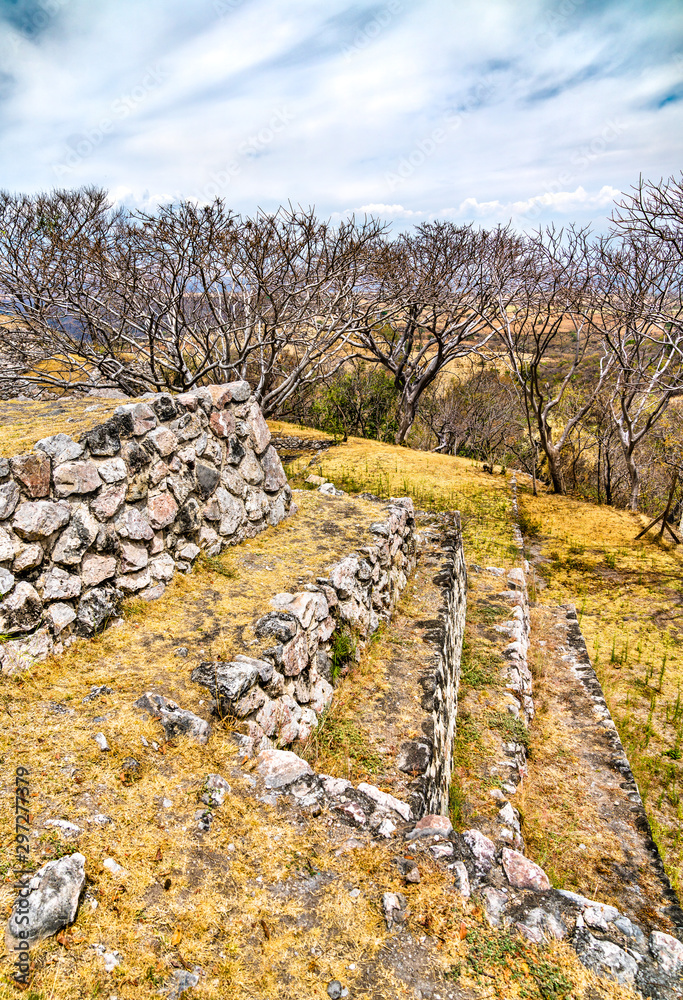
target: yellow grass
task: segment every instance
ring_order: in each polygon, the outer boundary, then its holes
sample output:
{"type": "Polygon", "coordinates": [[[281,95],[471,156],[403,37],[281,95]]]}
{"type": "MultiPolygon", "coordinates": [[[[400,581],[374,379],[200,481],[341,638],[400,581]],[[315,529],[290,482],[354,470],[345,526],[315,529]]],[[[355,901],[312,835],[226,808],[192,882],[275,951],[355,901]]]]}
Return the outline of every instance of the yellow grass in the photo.
{"type": "Polygon", "coordinates": [[[680,545],[658,544],[653,533],[636,542],[635,537],[647,521],[644,516],[543,493],[534,498],[525,487],[521,505],[529,518],[536,521],[541,537],[541,553],[550,561],[538,568],[548,585],[538,593],[543,603],[573,602],[577,607],[588,650],[632,766],[671,879],[679,888],[683,885],[683,807],[680,797],[683,781],[683,766],[679,751],[683,751],[683,711],[679,692],[683,679],[681,581],[683,558],[680,545]]]}
{"type": "Polygon", "coordinates": [[[80,435],[93,426],[106,420],[118,405],[134,400],[107,400],[91,397],[80,399],[63,399],[43,402],[25,401],[0,401],[0,455],[8,457],[30,451],[39,439],[62,432],[68,434],[77,440],[80,435]]]}
{"type": "Polygon", "coordinates": [[[512,541],[510,514],[511,509],[509,485],[505,476],[485,474],[478,463],[466,459],[417,451],[403,447],[352,437],[346,443],[332,448],[313,460],[309,455],[294,461],[287,470],[296,481],[302,481],[309,472],[316,472],[334,482],[339,488],[353,492],[368,492],[381,498],[411,496],[417,508],[436,511],[457,510],[461,512],[468,560],[485,561],[494,559],[496,565],[511,565],[512,541]]]}

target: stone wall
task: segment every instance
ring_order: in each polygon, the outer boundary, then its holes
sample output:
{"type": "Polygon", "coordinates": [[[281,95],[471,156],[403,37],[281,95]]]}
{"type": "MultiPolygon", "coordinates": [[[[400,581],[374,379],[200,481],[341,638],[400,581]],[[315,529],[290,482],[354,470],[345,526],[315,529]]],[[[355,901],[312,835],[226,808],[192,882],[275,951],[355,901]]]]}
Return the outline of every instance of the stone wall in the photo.
{"type": "Polygon", "coordinates": [[[298,592],[274,595],[271,604],[274,609],[256,622],[255,633],[261,639],[274,641],[274,645],[259,654],[259,659],[238,655],[232,662],[204,662],[192,672],[192,680],[206,687],[214,698],[214,707],[219,713],[243,720],[244,735],[257,746],[266,736],[285,744],[308,737],[333,695],[334,676],[331,652],[336,639],[343,630],[357,645],[362,645],[383,620],[388,620],[415,565],[416,549],[414,510],[410,498],[394,499],[385,510],[386,518],[370,526],[376,541],[331,566],[326,577],[298,592]]]}
{"type": "Polygon", "coordinates": [[[151,599],[160,596],[176,570],[187,571],[202,549],[210,556],[281,521],[290,509],[291,492],[267,425],[247,383],[243,381],[205,387],[180,395],[158,394],[117,408],[112,417],[75,440],[62,433],[42,439],[29,453],[0,460],[0,632],[13,640],[0,645],[3,669],[10,669],[17,656],[38,655],[69,640],[72,633],[87,635],[99,630],[118,610],[123,596],[136,594],[151,599]]]}
{"type": "Polygon", "coordinates": [[[456,512],[452,532],[447,538],[444,550],[448,555],[448,562],[442,577],[444,597],[442,640],[431,683],[427,682],[427,687],[433,687],[432,711],[433,723],[433,746],[430,764],[424,778],[423,796],[426,814],[448,815],[453,748],[456,727],[462,648],[465,624],[467,593],[467,573],[464,556],[460,519],[456,512]]]}

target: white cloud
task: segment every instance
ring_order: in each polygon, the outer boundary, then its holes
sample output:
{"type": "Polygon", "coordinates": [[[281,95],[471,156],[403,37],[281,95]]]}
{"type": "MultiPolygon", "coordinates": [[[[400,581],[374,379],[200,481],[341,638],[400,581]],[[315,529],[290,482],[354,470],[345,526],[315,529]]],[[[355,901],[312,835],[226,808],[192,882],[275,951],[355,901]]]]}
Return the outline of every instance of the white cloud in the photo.
{"type": "MultiPolygon", "coordinates": [[[[237,211],[271,208],[289,199],[337,216],[353,205],[405,225],[441,214],[488,223],[514,218],[604,223],[614,196],[643,174],[659,178],[679,170],[683,101],[660,102],[680,84],[681,68],[674,55],[680,43],[670,0],[631,0],[628,19],[616,0],[598,5],[538,0],[513,5],[506,0],[373,0],[278,3],[274,0],[148,0],[143,4],[130,0],[51,0],[57,14],[34,36],[0,22],[0,186],[23,190],[96,182],[127,203],[151,207],[156,199],[223,196],[237,211]]],[[[0,0],[0,18],[13,4],[0,0]]]]}

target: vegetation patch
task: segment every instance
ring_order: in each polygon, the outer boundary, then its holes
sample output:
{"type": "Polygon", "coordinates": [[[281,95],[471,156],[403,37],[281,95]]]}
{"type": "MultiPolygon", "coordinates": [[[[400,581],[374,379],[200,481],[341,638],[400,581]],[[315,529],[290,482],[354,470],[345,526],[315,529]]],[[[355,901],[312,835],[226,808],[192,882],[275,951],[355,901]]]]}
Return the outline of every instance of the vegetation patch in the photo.
{"type": "Polygon", "coordinates": [[[544,1000],[567,1000],[572,994],[575,985],[565,974],[561,965],[551,960],[537,948],[525,944],[519,937],[513,937],[505,933],[496,934],[486,933],[475,923],[467,933],[467,952],[464,961],[451,970],[449,977],[456,981],[461,978],[465,969],[470,979],[474,979],[478,984],[492,987],[498,997],[540,998],[544,1000]]]}

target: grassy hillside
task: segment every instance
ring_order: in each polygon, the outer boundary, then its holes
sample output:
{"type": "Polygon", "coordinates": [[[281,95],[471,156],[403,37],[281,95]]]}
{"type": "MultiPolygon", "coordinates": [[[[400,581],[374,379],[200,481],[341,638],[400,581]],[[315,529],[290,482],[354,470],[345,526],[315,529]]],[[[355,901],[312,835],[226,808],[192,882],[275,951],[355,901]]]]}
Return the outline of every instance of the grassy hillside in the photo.
{"type": "MultiPolygon", "coordinates": [[[[19,759],[32,769],[34,864],[80,849],[87,858],[88,894],[70,931],[37,947],[31,1000],[156,996],[175,970],[202,968],[200,983],[188,998],[326,997],[326,983],[337,977],[350,984],[352,997],[380,1000],[414,995],[399,977],[401,958],[385,929],[378,901],[383,891],[402,891],[409,897],[412,940],[425,942],[424,967],[459,981],[439,995],[465,997],[628,998],[631,992],[588,974],[565,943],[540,951],[489,929],[479,906],[457,899],[439,867],[421,861],[422,883],[408,887],[397,877],[394,842],[358,848],[334,839],[323,815],[299,825],[280,809],[254,799],[249,772],[237,767],[229,723],[218,719],[206,748],[178,738],[153,749],[161,729],[130,709],[133,699],[150,687],[207,716],[202,690],[188,681],[192,665],[209,655],[230,655],[252,641],[248,622],[274,592],[315,578],[324,565],[361,541],[378,507],[356,500],[351,525],[344,498],[324,501],[315,493],[295,495],[301,511],[294,518],[176,579],[156,604],[130,601],[121,624],[18,677],[0,679],[6,726],[0,739],[0,753],[9,775],[19,759]],[[212,771],[226,775],[232,789],[209,831],[198,836],[194,817],[203,780],[212,771]],[[82,828],[75,839],[44,825],[47,818],[66,819],[82,828]],[[97,945],[119,952],[120,964],[109,974],[97,952],[97,945]],[[112,692],[93,702],[82,702],[92,684],[111,686],[112,692]],[[101,863],[112,856],[128,873],[113,877],[101,863]],[[112,749],[102,755],[91,736],[104,730],[112,749]],[[88,819],[106,813],[114,822],[101,826],[88,819]],[[326,512],[335,507],[341,519],[335,529],[326,512]],[[189,658],[173,655],[177,646],[189,646],[189,658]]],[[[670,755],[663,770],[648,769],[655,747],[677,747],[664,712],[675,713],[677,659],[672,635],[662,678],[656,669],[664,632],[655,613],[671,605],[681,557],[646,541],[641,558],[628,544],[639,519],[549,496],[534,499],[524,494],[524,520],[551,561],[543,565],[549,583],[540,600],[586,600],[583,623],[590,647],[595,640],[608,698],[618,721],[626,693],[635,735],[643,706],[636,680],[651,666],[646,685],[655,694],[648,745],[627,744],[635,771],[652,776],[646,794],[672,874],[677,871],[676,843],[667,841],[663,803],[671,790],[666,767],[681,765],[670,755]],[[620,665],[619,624],[636,607],[641,631],[641,666],[631,666],[632,646],[620,665]],[[623,689],[611,677],[634,677],[623,689]],[[659,590],[666,573],[668,591],[659,590]]],[[[322,473],[348,492],[413,497],[420,510],[461,510],[467,561],[509,567],[516,562],[509,477],[483,473],[476,463],[352,438],[320,455],[303,454],[289,468],[293,486],[301,486],[310,472],[322,473]]],[[[7,915],[13,894],[10,800],[5,794],[2,811],[2,910],[7,915]]],[[[368,684],[386,636],[381,636],[347,684],[368,684]]],[[[6,963],[0,975],[0,999],[16,995],[6,963]]],[[[30,438],[6,435],[1,451],[12,455],[30,438]]],[[[272,423],[273,433],[301,435],[300,427],[272,423]]],[[[478,668],[470,654],[466,672],[471,682],[478,668]]],[[[340,716],[353,701],[341,691],[340,716]]],[[[630,733],[628,713],[623,713],[623,738],[630,733]]],[[[334,769],[334,747],[324,763],[334,769]]]]}

